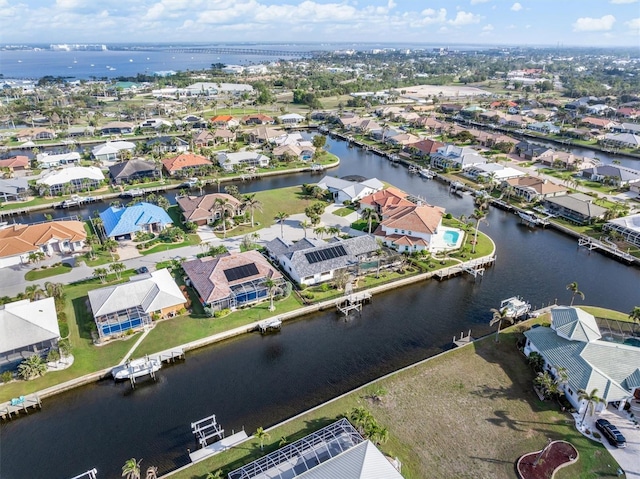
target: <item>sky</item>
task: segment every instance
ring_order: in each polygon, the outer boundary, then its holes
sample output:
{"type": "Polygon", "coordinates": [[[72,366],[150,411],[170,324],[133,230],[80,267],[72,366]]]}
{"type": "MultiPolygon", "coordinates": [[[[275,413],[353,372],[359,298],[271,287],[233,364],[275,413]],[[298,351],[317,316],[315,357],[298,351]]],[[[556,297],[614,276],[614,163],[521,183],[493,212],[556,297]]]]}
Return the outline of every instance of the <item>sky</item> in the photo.
{"type": "Polygon", "coordinates": [[[597,46],[628,46],[640,48],[640,0],[438,0],[303,0],[19,0],[0,0],[0,44],[42,43],[225,42],[313,42],[334,43],[341,42],[530,45],[597,46]]]}

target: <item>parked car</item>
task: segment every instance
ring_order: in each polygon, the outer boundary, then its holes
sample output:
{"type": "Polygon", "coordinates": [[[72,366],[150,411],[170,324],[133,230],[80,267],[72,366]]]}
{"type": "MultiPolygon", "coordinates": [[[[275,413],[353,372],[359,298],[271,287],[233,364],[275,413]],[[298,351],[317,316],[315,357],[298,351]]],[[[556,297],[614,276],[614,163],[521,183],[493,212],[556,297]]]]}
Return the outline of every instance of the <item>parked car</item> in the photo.
{"type": "Polygon", "coordinates": [[[135,272],[138,274],[145,274],[149,272],[148,268],[146,266],[142,266],[142,267],[136,269],[135,272]]]}
{"type": "Polygon", "coordinates": [[[626,448],[626,439],[620,432],[615,425],[614,425],[607,420],[602,418],[595,421],[596,428],[597,428],[609,442],[612,445],[618,448],[626,448]]]}

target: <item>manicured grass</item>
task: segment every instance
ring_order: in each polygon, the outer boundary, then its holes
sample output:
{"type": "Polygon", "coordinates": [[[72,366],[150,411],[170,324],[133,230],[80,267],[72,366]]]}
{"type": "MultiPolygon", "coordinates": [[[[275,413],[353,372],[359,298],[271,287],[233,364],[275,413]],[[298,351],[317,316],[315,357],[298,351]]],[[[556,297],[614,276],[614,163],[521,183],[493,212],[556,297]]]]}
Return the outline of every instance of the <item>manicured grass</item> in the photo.
{"type": "Polygon", "coordinates": [[[5,211],[10,210],[20,209],[28,207],[35,206],[46,205],[63,201],[64,197],[49,198],[37,197],[31,200],[23,202],[7,203],[0,203],[0,209],[5,211]]]}
{"type": "Polygon", "coordinates": [[[212,457],[172,476],[176,479],[204,478],[208,472],[222,469],[225,473],[277,448],[282,436],[291,442],[339,418],[356,406],[362,406],[369,410],[380,424],[390,431],[389,441],[380,446],[384,453],[401,460],[403,477],[409,479],[428,477],[436,479],[463,478],[511,479],[514,475],[514,464],[520,455],[545,447],[548,438],[568,440],[579,450],[580,458],[577,463],[559,471],[555,477],[560,479],[602,477],[616,477],[617,464],[603,446],[587,439],[577,432],[569,415],[559,412],[557,403],[539,401],[532,388],[533,372],[515,346],[519,335],[511,328],[500,334],[500,343],[495,343],[493,336],[436,358],[348,395],[271,431],[262,453],[256,440],[212,457]],[[368,399],[372,392],[382,386],[387,392],[380,401],[368,399]]]}
{"type": "Polygon", "coordinates": [[[575,305],[596,317],[602,318],[609,319],[617,321],[634,323],[634,321],[630,318],[628,313],[621,312],[599,307],[589,306],[575,305]]]}
{"type": "Polygon", "coordinates": [[[135,351],[135,356],[140,356],[157,352],[231,329],[297,309],[301,306],[293,294],[288,299],[274,302],[276,309],[272,312],[268,311],[270,302],[266,301],[247,309],[241,309],[222,318],[206,318],[203,314],[190,316],[182,316],[159,322],[135,351]]]}
{"type": "Polygon", "coordinates": [[[344,207],[334,211],[333,214],[340,217],[344,217],[347,216],[356,211],[354,208],[350,207],[344,207]]]}
{"type": "Polygon", "coordinates": [[[318,201],[318,200],[304,196],[300,186],[296,186],[271,190],[256,192],[256,199],[262,203],[261,211],[257,209],[254,212],[254,225],[253,229],[250,224],[236,228],[231,232],[234,236],[247,234],[272,225],[276,223],[275,217],[279,212],[283,212],[289,215],[303,213],[306,207],[318,201]]]}
{"type": "Polygon", "coordinates": [[[183,247],[197,245],[201,243],[200,237],[196,234],[188,234],[183,242],[175,243],[160,243],[146,250],[141,250],[140,254],[144,256],[151,254],[183,247]]]}
{"type": "Polygon", "coordinates": [[[72,267],[67,263],[44,269],[40,269],[28,271],[25,275],[25,280],[29,281],[33,281],[58,275],[66,273],[72,270],[72,267]]]}
{"type": "MultiPolygon", "coordinates": [[[[99,347],[93,345],[91,333],[94,322],[87,303],[87,292],[107,285],[96,279],[65,286],[64,290],[66,297],[64,311],[67,317],[67,321],[74,363],[70,368],[59,372],[49,372],[45,376],[29,381],[17,381],[4,385],[0,389],[0,403],[13,397],[28,394],[101,369],[118,363],[135,342],[136,335],[132,335],[125,341],[114,341],[99,347]]],[[[129,276],[131,272],[123,272],[123,279],[119,281],[114,281],[106,284],[113,284],[124,281],[129,276]]]]}

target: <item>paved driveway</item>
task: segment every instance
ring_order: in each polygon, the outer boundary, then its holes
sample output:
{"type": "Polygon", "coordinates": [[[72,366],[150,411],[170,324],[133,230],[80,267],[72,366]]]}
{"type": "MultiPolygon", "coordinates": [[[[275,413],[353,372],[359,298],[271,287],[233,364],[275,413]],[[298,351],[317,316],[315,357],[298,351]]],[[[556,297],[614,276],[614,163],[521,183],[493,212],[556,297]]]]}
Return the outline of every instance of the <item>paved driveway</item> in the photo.
{"type": "Polygon", "coordinates": [[[619,449],[611,445],[605,439],[603,443],[625,472],[627,479],[640,479],[640,427],[635,426],[627,412],[623,413],[611,408],[609,408],[600,414],[600,417],[607,419],[618,428],[625,437],[627,442],[627,448],[619,449]]]}

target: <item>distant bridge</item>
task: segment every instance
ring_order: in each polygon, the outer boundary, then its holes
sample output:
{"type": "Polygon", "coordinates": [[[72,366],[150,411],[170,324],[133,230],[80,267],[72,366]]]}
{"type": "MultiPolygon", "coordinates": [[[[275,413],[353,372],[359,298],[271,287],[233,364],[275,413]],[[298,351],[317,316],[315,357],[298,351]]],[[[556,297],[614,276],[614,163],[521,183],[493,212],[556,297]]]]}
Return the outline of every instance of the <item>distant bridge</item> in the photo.
{"type": "Polygon", "coordinates": [[[175,53],[213,54],[250,55],[255,55],[279,57],[294,57],[298,58],[305,57],[309,57],[324,53],[324,51],[299,51],[255,49],[249,48],[228,48],[224,47],[214,48],[207,47],[205,48],[177,48],[161,49],[164,51],[175,53]]]}

